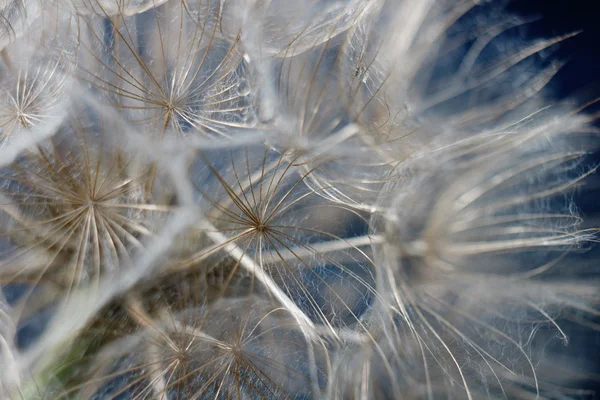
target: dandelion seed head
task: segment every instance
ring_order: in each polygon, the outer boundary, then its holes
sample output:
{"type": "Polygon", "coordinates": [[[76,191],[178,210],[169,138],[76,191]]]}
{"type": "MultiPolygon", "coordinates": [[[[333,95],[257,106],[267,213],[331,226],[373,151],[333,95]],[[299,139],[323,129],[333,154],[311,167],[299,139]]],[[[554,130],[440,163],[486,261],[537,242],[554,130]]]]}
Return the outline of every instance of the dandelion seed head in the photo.
{"type": "Polygon", "coordinates": [[[576,204],[577,194],[594,175],[595,117],[584,112],[591,105],[552,98],[552,85],[565,62],[554,58],[556,48],[578,33],[531,40],[521,35],[531,20],[507,14],[499,2],[428,0],[254,0],[53,0],[45,3],[29,0],[0,5],[0,352],[0,395],[7,398],[158,399],[311,399],[562,398],[581,394],[574,370],[592,371],[573,351],[575,324],[597,329],[599,299],[592,261],[597,231],[576,204]]]}

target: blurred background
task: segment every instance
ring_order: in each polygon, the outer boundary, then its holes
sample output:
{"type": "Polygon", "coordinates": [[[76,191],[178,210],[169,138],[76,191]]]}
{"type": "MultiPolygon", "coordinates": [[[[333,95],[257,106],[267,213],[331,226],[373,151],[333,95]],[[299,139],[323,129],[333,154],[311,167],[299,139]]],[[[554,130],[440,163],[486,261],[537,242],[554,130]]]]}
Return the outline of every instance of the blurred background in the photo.
{"type": "Polygon", "coordinates": [[[553,82],[562,95],[567,95],[589,91],[594,92],[596,96],[600,95],[600,32],[600,2],[593,0],[569,0],[565,1],[551,0],[511,0],[508,5],[508,10],[528,17],[541,17],[537,21],[526,25],[528,33],[545,37],[560,35],[572,32],[581,31],[578,35],[562,43],[554,54],[569,61],[553,82]]]}

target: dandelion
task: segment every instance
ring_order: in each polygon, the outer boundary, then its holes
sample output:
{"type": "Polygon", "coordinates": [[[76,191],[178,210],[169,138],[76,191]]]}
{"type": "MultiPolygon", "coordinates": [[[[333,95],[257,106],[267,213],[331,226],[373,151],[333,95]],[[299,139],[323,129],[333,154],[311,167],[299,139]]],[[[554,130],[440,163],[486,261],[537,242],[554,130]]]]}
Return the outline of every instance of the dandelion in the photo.
{"type": "Polygon", "coordinates": [[[44,4],[24,1],[0,8],[6,29],[0,33],[2,52],[0,103],[0,396],[13,399],[429,399],[559,399],[591,395],[572,378],[593,369],[576,358],[568,339],[576,323],[595,333],[600,301],[594,268],[582,260],[596,244],[596,232],[572,200],[597,170],[590,157],[595,148],[594,116],[573,101],[553,100],[548,85],[565,63],[550,56],[556,47],[577,33],[529,41],[514,33],[530,21],[505,14],[497,4],[439,0],[245,1],[225,0],[56,0],[44,4]]]}

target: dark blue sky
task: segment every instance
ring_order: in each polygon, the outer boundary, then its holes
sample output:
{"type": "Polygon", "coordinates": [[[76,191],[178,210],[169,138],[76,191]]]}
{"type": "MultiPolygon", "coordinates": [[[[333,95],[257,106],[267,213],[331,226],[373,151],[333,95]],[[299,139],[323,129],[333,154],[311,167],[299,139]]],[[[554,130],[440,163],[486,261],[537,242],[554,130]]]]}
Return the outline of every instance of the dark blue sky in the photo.
{"type": "Polygon", "coordinates": [[[600,2],[596,0],[512,0],[507,8],[522,15],[538,15],[542,19],[529,25],[531,32],[547,37],[554,36],[576,31],[582,31],[579,35],[562,43],[557,52],[558,57],[570,59],[568,63],[557,77],[556,82],[560,88],[561,94],[566,95],[585,89],[594,90],[600,96],[600,2]]]}
{"type": "MultiPolygon", "coordinates": [[[[551,82],[552,87],[561,98],[574,98],[580,104],[600,97],[600,0],[509,0],[508,10],[524,16],[537,16],[541,18],[526,27],[528,33],[534,36],[544,37],[548,38],[572,32],[581,31],[578,35],[562,42],[553,55],[568,62],[551,82]]],[[[596,173],[592,178],[587,189],[581,193],[577,202],[586,214],[595,218],[600,222],[600,173],[596,173]]],[[[600,149],[596,149],[596,155],[590,161],[596,164],[600,164],[600,149]]],[[[600,101],[586,110],[600,113],[600,101]]],[[[596,125],[600,128],[600,118],[596,125]]]]}

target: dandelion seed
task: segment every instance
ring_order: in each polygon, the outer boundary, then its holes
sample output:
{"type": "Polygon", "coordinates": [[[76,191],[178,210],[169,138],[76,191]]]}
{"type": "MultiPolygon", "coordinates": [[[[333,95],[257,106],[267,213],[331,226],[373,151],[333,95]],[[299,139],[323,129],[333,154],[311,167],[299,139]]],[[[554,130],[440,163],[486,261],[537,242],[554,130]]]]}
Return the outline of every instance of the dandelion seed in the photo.
{"type": "Polygon", "coordinates": [[[74,57],[77,51],[77,39],[70,36],[77,33],[77,26],[73,18],[58,15],[58,10],[52,7],[35,19],[36,25],[14,43],[4,48],[3,52],[2,77],[0,89],[0,136],[3,144],[8,140],[12,140],[17,132],[19,138],[34,132],[52,120],[59,120],[67,116],[65,111],[74,63],[74,57]]]}
{"type": "MultiPolygon", "coordinates": [[[[392,212],[399,213],[386,229],[387,244],[380,261],[385,264],[388,278],[380,282],[392,282],[392,286],[384,291],[392,296],[402,329],[422,355],[423,360],[433,358],[434,362],[422,362],[425,389],[434,397],[436,380],[445,379],[459,382],[460,389],[470,398],[478,398],[482,389],[508,397],[517,396],[512,391],[527,390],[539,395],[543,388],[535,369],[542,357],[537,351],[540,342],[535,337],[540,325],[556,328],[560,339],[567,341],[565,334],[556,320],[564,308],[577,309],[590,300],[585,283],[549,297],[554,287],[553,277],[569,266],[567,254],[591,238],[588,232],[578,229],[580,220],[567,203],[561,213],[557,212],[566,192],[593,171],[582,171],[580,166],[586,150],[569,149],[561,138],[590,130],[585,118],[577,117],[572,125],[567,116],[559,122],[543,119],[522,128],[522,135],[482,136],[439,151],[444,171],[426,166],[410,171],[410,177],[392,185],[399,189],[392,212]],[[403,213],[409,203],[411,214],[421,216],[413,218],[403,213]],[[415,186],[410,182],[425,179],[415,186]],[[425,190],[441,191],[424,194],[425,190]],[[470,359],[466,365],[459,360],[470,359]]],[[[390,345],[406,348],[404,342],[390,345]]]]}
{"type": "Polygon", "coordinates": [[[247,148],[226,154],[222,161],[203,154],[199,155],[197,164],[192,166],[193,182],[203,182],[196,185],[200,206],[207,209],[206,215],[211,227],[200,225],[195,235],[213,237],[216,232],[225,237],[221,243],[208,244],[188,256],[177,268],[189,267],[234,245],[238,250],[232,255],[236,262],[234,269],[245,269],[277,299],[286,302],[288,297],[298,298],[305,310],[315,320],[333,329],[332,323],[339,324],[343,320],[351,324],[359,321],[357,308],[363,299],[372,295],[372,273],[369,256],[362,250],[349,242],[334,253],[319,250],[343,240],[333,228],[337,225],[342,232],[351,220],[360,227],[365,218],[355,211],[324,200],[303,184],[308,175],[292,162],[266,149],[247,148]],[[336,253],[349,251],[351,261],[346,265],[336,259],[336,253]],[[351,281],[353,289],[346,292],[334,289],[337,278],[340,286],[351,281]],[[316,297],[311,288],[316,285],[322,287],[323,294],[316,297]],[[323,275],[329,270],[338,277],[329,281],[323,275]],[[319,214],[311,219],[308,210],[319,214]],[[329,299],[324,305],[322,295],[329,299]]]}
{"type": "Polygon", "coordinates": [[[47,66],[41,66],[33,71],[19,70],[16,74],[16,81],[13,88],[3,90],[0,108],[0,125],[2,140],[8,140],[15,131],[33,129],[44,122],[53,115],[56,108],[60,106],[66,80],[58,69],[60,61],[57,61],[47,66]]]}
{"type": "Polygon", "coordinates": [[[312,0],[302,3],[286,0],[266,1],[260,0],[255,2],[226,5],[224,19],[234,26],[243,26],[249,41],[257,40],[261,42],[260,48],[263,56],[270,56],[287,57],[289,48],[293,48],[294,54],[299,54],[312,48],[347,30],[360,15],[375,5],[379,1],[347,0],[332,2],[317,0],[312,0]]]}
{"type": "Polygon", "coordinates": [[[36,149],[26,151],[3,171],[3,212],[8,221],[2,234],[10,244],[4,251],[1,274],[5,282],[18,282],[35,283],[44,278],[50,279],[65,289],[98,279],[100,275],[128,265],[134,253],[143,249],[144,238],[151,236],[170,211],[168,194],[161,193],[162,198],[155,197],[149,202],[145,201],[144,186],[148,169],[119,148],[118,142],[108,134],[98,137],[95,129],[110,131],[114,126],[107,123],[100,127],[91,121],[73,118],[47,141],[39,144],[36,149]]]}
{"type": "Polygon", "coordinates": [[[8,45],[13,42],[19,37],[25,33],[30,24],[34,21],[41,11],[41,3],[37,0],[10,0],[4,1],[0,9],[0,49],[4,49],[8,45]]]}
{"type": "MultiPolygon", "coordinates": [[[[318,357],[321,367],[319,375],[327,375],[326,359],[322,358],[324,349],[308,346],[300,332],[283,310],[271,307],[268,303],[257,299],[248,298],[236,300],[221,300],[207,307],[184,310],[174,315],[164,309],[161,320],[150,320],[142,316],[143,310],[136,310],[140,325],[138,332],[111,345],[96,356],[90,365],[87,378],[71,390],[77,390],[77,398],[116,398],[123,396],[142,399],[160,396],[167,398],[200,398],[206,396],[217,398],[277,397],[284,398],[294,398],[300,393],[311,396],[309,352],[318,357]],[[240,308],[246,311],[243,315],[237,314],[240,308]]],[[[66,393],[57,398],[64,398],[70,395],[66,393]]]]}
{"type": "Polygon", "coordinates": [[[171,2],[159,7],[154,6],[144,14],[136,17],[128,17],[120,13],[120,18],[107,20],[106,24],[100,20],[88,20],[87,27],[86,61],[80,66],[87,76],[82,77],[99,90],[104,92],[117,109],[122,111],[127,119],[148,129],[164,135],[167,130],[183,136],[194,132],[211,137],[231,137],[236,129],[252,127],[256,122],[252,98],[252,77],[248,64],[244,61],[238,38],[227,41],[218,32],[219,3],[215,1],[197,1],[191,2],[171,2]]]}

